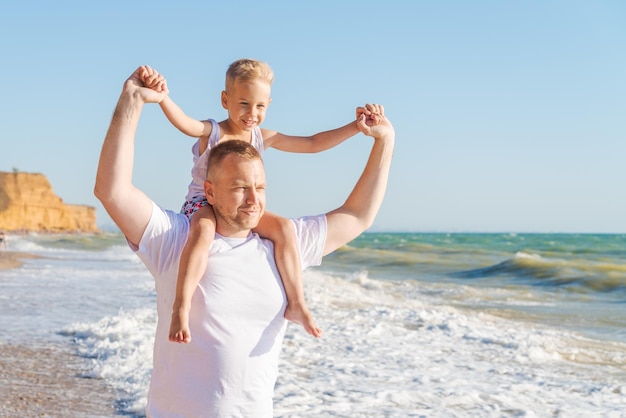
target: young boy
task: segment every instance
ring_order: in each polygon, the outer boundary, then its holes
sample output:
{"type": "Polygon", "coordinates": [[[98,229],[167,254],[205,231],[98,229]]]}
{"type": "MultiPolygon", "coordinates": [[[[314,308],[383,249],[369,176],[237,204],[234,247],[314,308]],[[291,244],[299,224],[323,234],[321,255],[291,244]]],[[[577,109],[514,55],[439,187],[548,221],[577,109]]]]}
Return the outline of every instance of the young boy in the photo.
{"type": "MultiPolygon", "coordinates": [[[[207,255],[215,234],[215,212],[220,210],[208,204],[204,194],[204,185],[207,169],[207,158],[211,148],[221,142],[236,139],[252,143],[260,153],[270,147],[287,152],[308,153],[321,152],[337,145],[359,132],[356,120],[342,127],[306,137],[286,135],[276,131],[260,128],[271,100],[270,96],[273,72],[267,63],[249,59],[240,59],[231,64],[226,73],[225,89],[221,94],[221,104],[228,114],[228,118],[218,123],[211,119],[199,121],[188,116],[167,96],[159,105],[170,122],[184,134],[199,139],[192,148],[194,165],[192,169],[192,179],[182,212],[190,218],[190,233],[181,257],[169,336],[170,341],[185,343],[190,341],[189,313],[192,296],[207,266],[207,255]]],[[[281,277],[287,298],[286,319],[302,325],[309,334],[320,338],[322,332],[315,322],[304,300],[301,266],[293,228],[288,220],[266,211],[254,232],[274,242],[276,263],[281,277]]],[[[153,70],[146,66],[144,81],[147,86],[159,91],[167,91],[167,85],[162,76],[152,78],[153,70]]],[[[231,218],[231,222],[245,222],[245,211],[255,208],[242,208],[242,214],[219,214],[231,218]]],[[[364,112],[363,108],[358,108],[357,113],[364,112]]]]}

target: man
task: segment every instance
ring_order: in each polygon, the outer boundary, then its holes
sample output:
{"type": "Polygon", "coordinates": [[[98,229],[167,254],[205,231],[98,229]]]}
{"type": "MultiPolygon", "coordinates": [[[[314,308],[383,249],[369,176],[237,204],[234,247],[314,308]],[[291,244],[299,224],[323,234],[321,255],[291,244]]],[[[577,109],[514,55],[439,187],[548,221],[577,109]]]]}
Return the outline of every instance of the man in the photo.
{"type": "MultiPolygon", "coordinates": [[[[154,349],[153,372],[148,396],[147,415],[151,417],[205,417],[222,416],[271,417],[273,389],[278,375],[277,366],[286,324],[283,316],[286,300],[274,259],[272,243],[250,232],[265,210],[265,175],[262,161],[254,149],[243,141],[228,141],[212,150],[205,188],[206,195],[216,214],[216,236],[210,251],[208,267],[193,296],[190,324],[194,337],[189,344],[181,345],[167,342],[172,302],[175,292],[178,263],[189,229],[189,220],[183,215],[162,209],[132,184],[135,135],[143,104],[160,102],[165,94],[144,87],[143,80],[150,86],[163,78],[148,67],[140,67],[125,83],[102,148],[94,192],[154,277],[157,296],[158,321],[154,349]]],[[[328,214],[292,220],[299,244],[303,268],[320,264],[322,257],[354,239],[371,225],[382,203],[392,157],[395,134],[391,123],[384,117],[382,106],[367,105],[359,110],[359,130],[375,140],[364,171],[345,203],[328,214]]]]}

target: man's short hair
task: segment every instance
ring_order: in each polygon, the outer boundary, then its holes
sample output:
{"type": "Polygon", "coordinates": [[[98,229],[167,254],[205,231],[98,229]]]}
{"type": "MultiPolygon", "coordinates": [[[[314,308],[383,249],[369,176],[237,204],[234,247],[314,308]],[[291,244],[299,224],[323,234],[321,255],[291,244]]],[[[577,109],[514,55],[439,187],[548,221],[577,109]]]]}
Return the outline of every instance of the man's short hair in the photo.
{"type": "Polygon", "coordinates": [[[220,143],[211,149],[208,159],[207,179],[212,167],[218,167],[225,158],[229,155],[235,155],[246,160],[253,160],[257,159],[262,161],[261,155],[254,146],[247,142],[239,140],[228,140],[220,143]]]}

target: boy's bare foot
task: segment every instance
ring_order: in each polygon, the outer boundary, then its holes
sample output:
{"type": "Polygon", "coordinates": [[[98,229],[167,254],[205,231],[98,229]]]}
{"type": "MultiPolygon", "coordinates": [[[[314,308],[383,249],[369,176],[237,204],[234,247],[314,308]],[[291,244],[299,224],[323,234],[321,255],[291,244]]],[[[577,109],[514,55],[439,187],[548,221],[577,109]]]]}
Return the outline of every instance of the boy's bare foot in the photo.
{"type": "Polygon", "coordinates": [[[182,343],[189,343],[191,340],[191,336],[189,328],[189,318],[188,313],[182,309],[178,310],[174,310],[171,317],[171,321],[169,335],[169,341],[173,342],[182,343]]]}
{"type": "Polygon", "coordinates": [[[306,306],[299,304],[293,304],[289,303],[285,311],[284,318],[292,322],[296,323],[300,325],[311,335],[319,339],[323,334],[322,330],[317,326],[310,312],[306,306]]]}

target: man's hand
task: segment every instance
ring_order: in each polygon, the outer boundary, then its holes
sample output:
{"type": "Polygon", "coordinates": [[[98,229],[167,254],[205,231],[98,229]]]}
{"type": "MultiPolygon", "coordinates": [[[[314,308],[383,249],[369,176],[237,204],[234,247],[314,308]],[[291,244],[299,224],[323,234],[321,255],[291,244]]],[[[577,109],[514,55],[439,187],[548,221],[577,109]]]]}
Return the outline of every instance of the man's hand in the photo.
{"type": "Polygon", "coordinates": [[[380,208],[386,190],[395,141],[395,133],[392,124],[384,115],[383,105],[367,104],[363,107],[357,108],[357,126],[360,132],[375,139],[366,165],[361,176],[344,204],[338,208],[326,214],[327,226],[327,235],[323,254],[325,255],[348,243],[372,225],[376,215],[380,208]]]}
{"type": "Polygon", "coordinates": [[[363,107],[357,107],[357,126],[362,133],[375,139],[378,139],[389,135],[394,136],[394,129],[392,125],[384,115],[384,108],[382,105],[372,104],[367,104],[363,107]]]}
{"type": "Polygon", "coordinates": [[[159,103],[167,96],[168,92],[166,81],[164,77],[155,70],[148,66],[140,66],[125,82],[123,92],[130,93],[135,97],[141,99],[143,103],[159,103]]]}
{"type": "Polygon", "coordinates": [[[141,76],[145,87],[147,87],[157,92],[169,92],[165,78],[154,69],[148,66],[143,66],[144,71],[141,76]]]}

